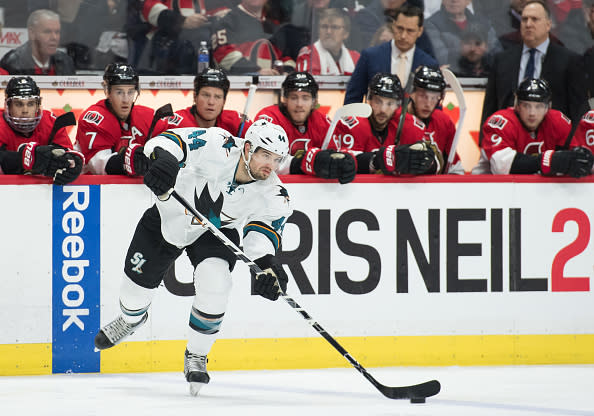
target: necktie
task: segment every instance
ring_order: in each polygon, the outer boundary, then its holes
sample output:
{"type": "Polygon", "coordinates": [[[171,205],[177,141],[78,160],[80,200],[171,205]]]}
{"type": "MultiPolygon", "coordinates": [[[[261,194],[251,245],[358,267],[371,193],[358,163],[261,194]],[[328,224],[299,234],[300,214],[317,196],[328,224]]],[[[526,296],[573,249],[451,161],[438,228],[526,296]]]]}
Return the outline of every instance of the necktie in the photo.
{"type": "Polygon", "coordinates": [[[535,57],[536,49],[532,48],[529,51],[529,58],[526,67],[524,77],[524,79],[533,78],[534,78],[535,64],[535,57]]]}
{"type": "Polygon", "coordinates": [[[399,59],[397,67],[397,75],[400,81],[402,86],[404,87],[407,81],[405,77],[406,76],[407,64],[407,55],[402,53],[399,55],[399,59]]]}

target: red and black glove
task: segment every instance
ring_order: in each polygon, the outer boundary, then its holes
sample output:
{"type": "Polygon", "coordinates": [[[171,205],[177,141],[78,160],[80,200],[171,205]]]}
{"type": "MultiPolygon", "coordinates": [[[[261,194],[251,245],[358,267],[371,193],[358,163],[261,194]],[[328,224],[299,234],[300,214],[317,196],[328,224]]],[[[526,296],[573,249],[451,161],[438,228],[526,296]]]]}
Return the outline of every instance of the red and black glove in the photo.
{"type": "Polygon", "coordinates": [[[382,147],[375,152],[375,156],[372,162],[375,169],[383,171],[386,174],[408,174],[417,175],[435,172],[437,165],[434,151],[425,143],[421,141],[410,145],[403,145],[397,146],[393,145],[382,147]]]}
{"type": "Polygon", "coordinates": [[[23,145],[18,149],[21,154],[23,169],[25,173],[38,174],[46,176],[53,177],[58,170],[66,168],[70,166],[69,162],[63,157],[67,151],[63,148],[58,146],[48,145],[41,145],[36,142],[30,142],[23,145]]]}
{"type": "Polygon", "coordinates": [[[567,175],[576,178],[584,177],[590,174],[594,161],[594,157],[588,148],[581,147],[577,147],[570,150],[560,150],[556,151],[550,150],[544,152],[541,156],[540,164],[541,168],[542,175],[567,175]]]}
{"type": "Polygon", "coordinates": [[[337,151],[329,149],[325,150],[318,148],[311,148],[305,154],[301,163],[301,170],[305,173],[312,175],[318,176],[325,179],[337,179],[342,184],[350,183],[355,177],[357,170],[357,161],[353,152],[349,151],[337,151]]]}
{"type": "Polygon", "coordinates": [[[123,165],[125,171],[127,175],[134,176],[141,176],[145,174],[148,169],[149,163],[149,159],[145,156],[144,151],[144,147],[139,144],[135,143],[126,147],[124,152],[123,165]]]}

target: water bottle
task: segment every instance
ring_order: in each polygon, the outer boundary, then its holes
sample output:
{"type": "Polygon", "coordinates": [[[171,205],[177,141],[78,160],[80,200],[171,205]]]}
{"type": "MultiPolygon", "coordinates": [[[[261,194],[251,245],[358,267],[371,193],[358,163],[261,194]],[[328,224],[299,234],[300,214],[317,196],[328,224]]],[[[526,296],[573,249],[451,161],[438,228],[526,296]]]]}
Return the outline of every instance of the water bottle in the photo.
{"type": "Polygon", "coordinates": [[[208,68],[209,68],[209,63],[210,61],[209,56],[209,52],[206,41],[201,41],[200,43],[200,47],[198,51],[198,53],[197,72],[200,73],[204,70],[208,68]]]}

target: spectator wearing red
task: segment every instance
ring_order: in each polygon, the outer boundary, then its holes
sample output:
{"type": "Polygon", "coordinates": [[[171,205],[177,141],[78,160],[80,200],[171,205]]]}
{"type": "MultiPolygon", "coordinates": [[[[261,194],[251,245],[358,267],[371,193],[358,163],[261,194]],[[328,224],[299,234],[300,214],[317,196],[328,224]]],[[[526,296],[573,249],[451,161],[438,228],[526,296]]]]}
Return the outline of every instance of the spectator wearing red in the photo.
{"type": "Polygon", "coordinates": [[[350,19],[346,12],[339,9],[326,9],[320,12],[318,28],[319,38],[313,45],[302,48],[297,59],[297,70],[310,72],[315,75],[351,75],[360,56],[358,52],[347,49],[344,43],[350,34],[350,19]]]}

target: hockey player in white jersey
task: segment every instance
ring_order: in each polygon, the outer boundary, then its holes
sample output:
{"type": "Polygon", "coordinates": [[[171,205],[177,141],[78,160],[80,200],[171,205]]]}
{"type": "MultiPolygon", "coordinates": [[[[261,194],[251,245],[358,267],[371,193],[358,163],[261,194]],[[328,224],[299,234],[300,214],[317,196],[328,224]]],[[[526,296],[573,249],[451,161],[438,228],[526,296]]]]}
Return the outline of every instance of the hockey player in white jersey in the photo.
{"type": "Polygon", "coordinates": [[[165,273],[178,256],[185,250],[194,268],[195,295],[189,318],[189,337],[185,353],[184,374],[190,385],[191,394],[196,395],[201,387],[210,381],[206,366],[207,356],[216,338],[224,316],[231,287],[231,274],[236,262],[235,256],[174,199],[166,197],[173,189],[191,203],[238,246],[239,242],[238,230],[242,230],[244,252],[267,274],[257,275],[252,291],[272,301],[279,298],[279,285],[284,292],[289,278],[275,257],[286,220],[292,213],[288,194],[275,172],[288,153],[288,139],[284,130],[279,126],[260,119],[247,130],[245,139],[240,139],[219,128],[180,128],[166,131],[148,141],[143,151],[151,161],[143,181],[160,199],[145,212],[138,224],[127,254],[120,292],[120,306],[122,314],[99,331],[95,338],[95,346],[99,349],[110,348],[122,341],[146,322],[151,301],[165,273]]]}

